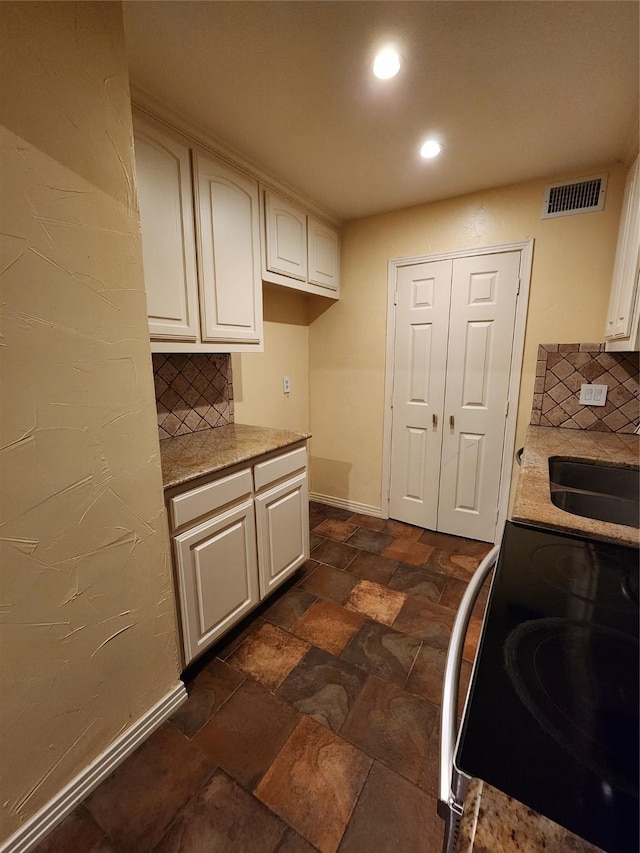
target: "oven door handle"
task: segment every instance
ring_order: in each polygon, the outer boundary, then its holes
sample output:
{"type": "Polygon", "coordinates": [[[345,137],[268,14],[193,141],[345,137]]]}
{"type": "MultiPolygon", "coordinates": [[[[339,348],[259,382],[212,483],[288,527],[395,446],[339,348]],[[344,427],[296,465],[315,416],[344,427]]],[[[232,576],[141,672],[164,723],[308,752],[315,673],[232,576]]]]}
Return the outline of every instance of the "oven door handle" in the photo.
{"type": "Polygon", "coordinates": [[[481,562],[471,579],[464,594],[456,615],[451,635],[446,659],[442,697],[438,811],[445,820],[449,817],[452,807],[457,805],[453,774],[454,768],[454,755],[457,738],[457,709],[461,664],[466,634],[472,611],[484,582],[497,561],[499,550],[497,544],[481,562]]]}

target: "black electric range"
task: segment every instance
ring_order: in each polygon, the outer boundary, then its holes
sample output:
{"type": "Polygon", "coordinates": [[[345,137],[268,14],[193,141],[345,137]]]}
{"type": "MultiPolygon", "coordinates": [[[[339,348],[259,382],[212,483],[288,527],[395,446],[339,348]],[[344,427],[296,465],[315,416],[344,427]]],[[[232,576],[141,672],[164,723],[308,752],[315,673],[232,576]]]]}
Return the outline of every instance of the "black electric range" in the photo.
{"type": "Polygon", "coordinates": [[[487,782],[609,853],[637,853],[639,847],[638,776],[639,725],[638,550],[507,522],[474,670],[455,762],[459,771],[487,782]]]}

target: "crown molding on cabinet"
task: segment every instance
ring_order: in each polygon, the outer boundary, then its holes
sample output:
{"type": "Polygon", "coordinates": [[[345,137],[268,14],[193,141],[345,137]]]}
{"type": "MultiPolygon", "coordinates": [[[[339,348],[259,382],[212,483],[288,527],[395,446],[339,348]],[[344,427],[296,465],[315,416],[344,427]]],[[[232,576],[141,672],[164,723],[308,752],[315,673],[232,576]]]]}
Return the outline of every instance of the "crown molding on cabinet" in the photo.
{"type": "Polygon", "coordinates": [[[273,189],[305,208],[319,218],[339,228],[343,222],[332,213],[319,207],[287,184],[275,179],[260,167],[224,141],[200,127],[190,118],[174,109],[144,88],[132,83],[130,85],[132,107],[147,120],[157,123],[160,127],[181,135],[194,145],[200,146],[256,179],[264,186],[273,189]]]}

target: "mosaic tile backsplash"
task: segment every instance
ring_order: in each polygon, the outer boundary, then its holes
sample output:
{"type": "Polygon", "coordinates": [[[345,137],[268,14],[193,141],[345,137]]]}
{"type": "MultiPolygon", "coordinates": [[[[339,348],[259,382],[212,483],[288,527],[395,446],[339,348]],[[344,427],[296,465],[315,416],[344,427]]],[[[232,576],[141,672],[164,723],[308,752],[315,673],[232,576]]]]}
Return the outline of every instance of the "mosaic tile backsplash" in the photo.
{"type": "Polygon", "coordinates": [[[639,354],[635,352],[605,352],[605,344],[545,344],[539,345],[531,424],[538,425],[607,432],[633,433],[640,420],[639,379],[639,354]],[[608,386],[607,401],[603,407],[585,406],[578,403],[582,383],[604,384],[608,386]]]}
{"type": "Polygon", "coordinates": [[[234,422],[234,413],[231,359],[229,354],[157,354],[152,355],[159,432],[161,439],[200,431],[234,422]]]}

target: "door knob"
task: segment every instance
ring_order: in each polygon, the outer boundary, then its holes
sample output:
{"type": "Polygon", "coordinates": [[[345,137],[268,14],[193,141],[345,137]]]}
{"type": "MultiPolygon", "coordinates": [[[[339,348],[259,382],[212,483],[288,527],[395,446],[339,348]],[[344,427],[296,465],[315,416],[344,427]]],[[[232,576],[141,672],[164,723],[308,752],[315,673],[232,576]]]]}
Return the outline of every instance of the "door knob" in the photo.
{"type": "Polygon", "coordinates": [[[449,422],[451,428],[454,428],[455,426],[455,420],[454,415],[450,415],[449,422]]]}

